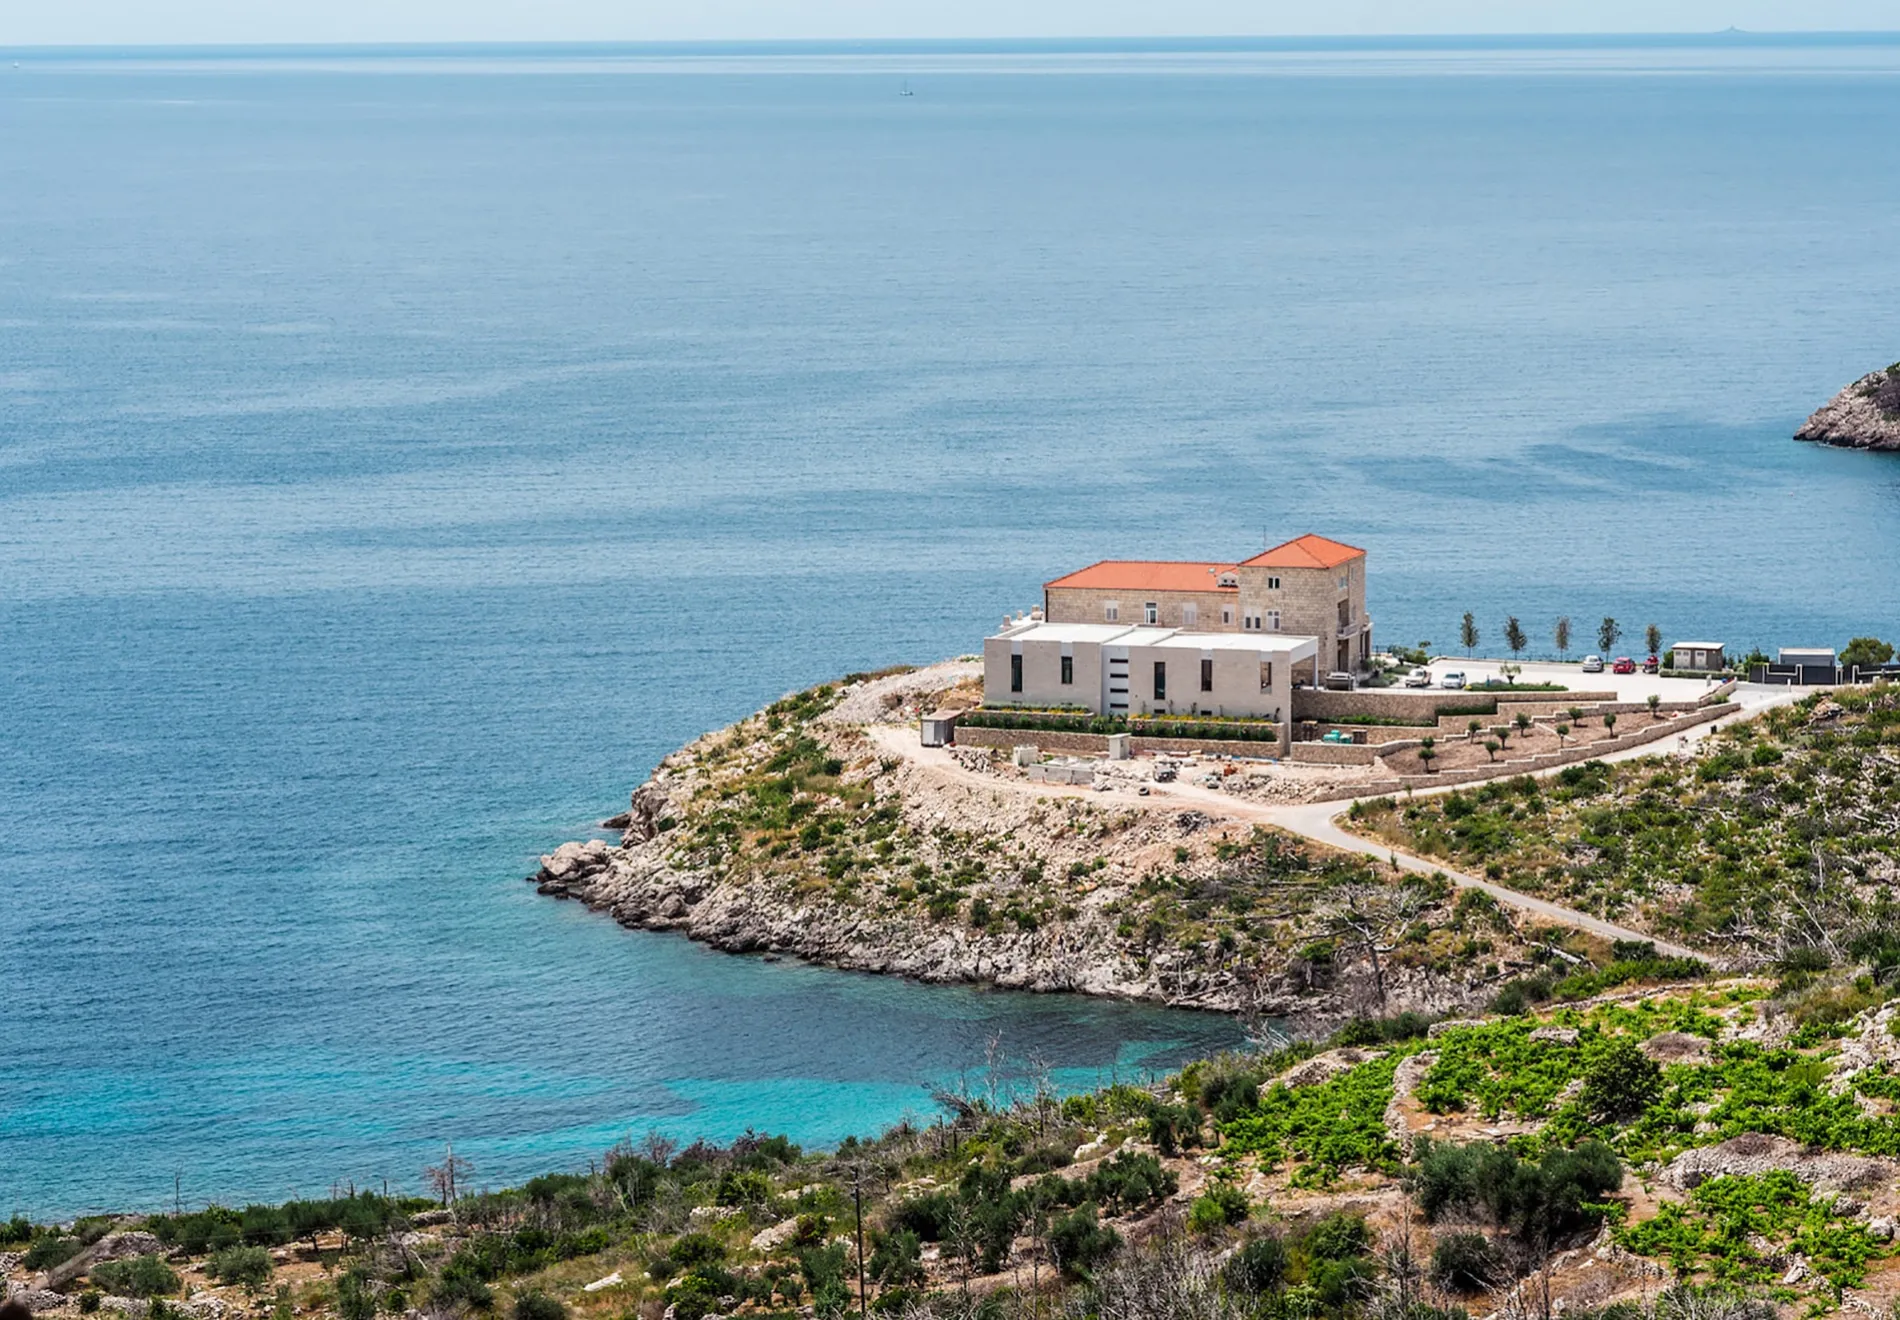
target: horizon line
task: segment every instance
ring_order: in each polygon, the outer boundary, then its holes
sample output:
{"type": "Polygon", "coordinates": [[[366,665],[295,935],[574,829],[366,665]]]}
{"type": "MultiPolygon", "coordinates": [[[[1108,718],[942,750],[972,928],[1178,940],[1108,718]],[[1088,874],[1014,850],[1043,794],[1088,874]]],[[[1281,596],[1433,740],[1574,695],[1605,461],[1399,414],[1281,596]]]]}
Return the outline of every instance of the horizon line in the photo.
{"type": "Polygon", "coordinates": [[[1472,32],[1347,34],[1282,34],[963,36],[892,37],[876,36],[649,38],[416,39],[393,41],[273,41],[97,42],[0,45],[7,56],[77,53],[222,53],[327,52],[382,53],[635,50],[648,52],[721,50],[782,52],[789,48],[831,49],[858,47],[892,50],[956,47],[1019,48],[1164,47],[1177,50],[1255,45],[1263,48],[1421,46],[1452,46],[1465,42],[1540,44],[1598,43],[1647,44],[1709,43],[1719,40],[1773,42],[1800,39],[1823,41],[1900,41],[1900,27],[1868,29],[1734,28],[1684,31],[1472,32]]]}

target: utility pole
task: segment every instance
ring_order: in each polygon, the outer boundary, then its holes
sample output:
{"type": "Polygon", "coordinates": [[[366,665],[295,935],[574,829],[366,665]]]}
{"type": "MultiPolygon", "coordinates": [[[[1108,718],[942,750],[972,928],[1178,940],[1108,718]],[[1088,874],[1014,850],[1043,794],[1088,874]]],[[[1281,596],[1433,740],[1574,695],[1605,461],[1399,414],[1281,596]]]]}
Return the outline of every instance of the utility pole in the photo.
{"type": "Polygon", "coordinates": [[[860,1166],[855,1172],[853,1187],[857,1248],[857,1266],[860,1308],[860,1320],[865,1320],[866,1312],[866,1282],[862,1206],[862,1170],[860,1166]]]}

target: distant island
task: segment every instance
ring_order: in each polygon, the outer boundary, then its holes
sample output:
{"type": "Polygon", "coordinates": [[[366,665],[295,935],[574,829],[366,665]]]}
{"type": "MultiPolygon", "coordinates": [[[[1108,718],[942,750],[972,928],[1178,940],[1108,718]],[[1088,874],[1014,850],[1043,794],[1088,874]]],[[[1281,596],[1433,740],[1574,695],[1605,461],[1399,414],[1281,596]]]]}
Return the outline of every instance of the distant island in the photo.
{"type": "Polygon", "coordinates": [[[1900,450],[1900,362],[1869,374],[1840,391],[1812,415],[1793,437],[1798,440],[1817,442],[1833,446],[1885,451],[1900,450]]]}

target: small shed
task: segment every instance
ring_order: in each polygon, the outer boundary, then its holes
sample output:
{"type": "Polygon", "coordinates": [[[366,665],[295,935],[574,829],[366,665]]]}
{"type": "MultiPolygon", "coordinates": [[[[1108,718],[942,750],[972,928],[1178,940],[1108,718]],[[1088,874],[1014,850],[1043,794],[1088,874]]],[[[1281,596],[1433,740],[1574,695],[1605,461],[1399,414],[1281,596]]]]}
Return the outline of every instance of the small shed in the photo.
{"type": "Polygon", "coordinates": [[[954,730],[961,711],[935,711],[922,715],[920,722],[921,744],[925,747],[940,747],[951,744],[954,740],[954,730]]]}
{"type": "Polygon", "coordinates": [[[1673,669],[1704,672],[1718,671],[1726,668],[1725,645],[1720,642],[1694,641],[1676,642],[1670,649],[1673,654],[1673,669]]]}
{"type": "Polygon", "coordinates": [[[1778,664],[1818,668],[1833,668],[1838,666],[1838,657],[1833,649],[1824,647],[1783,647],[1778,650],[1778,664]]]}

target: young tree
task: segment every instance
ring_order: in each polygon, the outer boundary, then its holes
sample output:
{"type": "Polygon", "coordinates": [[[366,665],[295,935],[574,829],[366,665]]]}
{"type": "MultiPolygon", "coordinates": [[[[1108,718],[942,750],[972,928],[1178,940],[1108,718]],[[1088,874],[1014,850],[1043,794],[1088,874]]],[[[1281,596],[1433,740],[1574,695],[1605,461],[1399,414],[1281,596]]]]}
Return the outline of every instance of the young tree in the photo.
{"type": "Polygon", "coordinates": [[[1467,742],[1476,741],[1483,729],[1482,722],[1476,719],[1470,719],[1467,726],[1467,742]]]}
{"type": "Polygon", "coordinates": [[[1514,658],[1520,654],[1528,644],[1528,639],[1517,616],[1507,616],[1504,627],[1503,637],[1514,658]]]}
{"type": "Polygon", "coordinates": [[[1418,754],[1420,759],[1424,766],[1426,773],[1432,773],[1432,763],[1438,755],[1435,750],[1435,741],[1433,737],[1428,736],[1421,739],[1421,744],[1418,754]]]}
{"type": "Polygon", "coordinates": [[[1618,716],[1615,711],[1606,711],[1602,717],[1602,721],[1607,732],[1613,737],[1618,716]]]}
{"type": "Polygon", "coordinates": [[[1564,745],[1571,731],[1571,727],[1568,723],[1560,722],[1554,726],[1554,731],[1560,742],[1560,747],[1564,745]]]}
{"type": "Polygon", "coordinates": [[[1532,723],[1531,715],[1520,711],[1514,715],[1513,720],[1520,735],[1528,733],[1532,723]]]}
{"type": "Polygon", "coordinates": [[[1894,649],[1892,645],[1873,637],[1856,637],[1840,652],[1840,663],[1844,666],[1855,666],[1868,667],[1885,664],[1893,659],[1894,649]]]}
{"type": "Polygon", "coordinates": [[[1480,640],[1480,634],[1475,621],[1475,615],[1468,611],[1463,616],[1460,635],[1461,643],[1465,646],[1468,656],[1473,653],[1480,640]]]}
{"type": "Polygon", "coordinates": [[[1554,640],[1561,657],[1567,660],[1567,654],[1571,644],[1571,633],[1572,625],[1569,616],[1560,616],[1556,623],[1554,634],[1554,640]]]}
{"type": "Polygon", "coordinates": [[[1658,625],[1652,623],[1646,626],[1645,637],[1647,654],[1659,656],[1662,650],[1662,633],[1658,625]]]}
{"type": "Polygon", "coordinates": [[[1659,708],[1661,701],[1661,695],[1652,693],[1646,698],[1648,706],[1653,718],[1660,718],[1659,708]]]}
{"type": "Polygon", "coordinates": [[[1606,616],[1600,623],[1597,636],[1601,653],[1607,656],[1614,648],[1622,635],[1620,626],[1614,617],[1606,616]]]}
{"type": "Polygon", "coordinates": [[[1497,739],[1487,739],[1483,745],[1491,761],[1495,762],[1497,754],[1501,749],[1501,745],[1497,739]]]}

